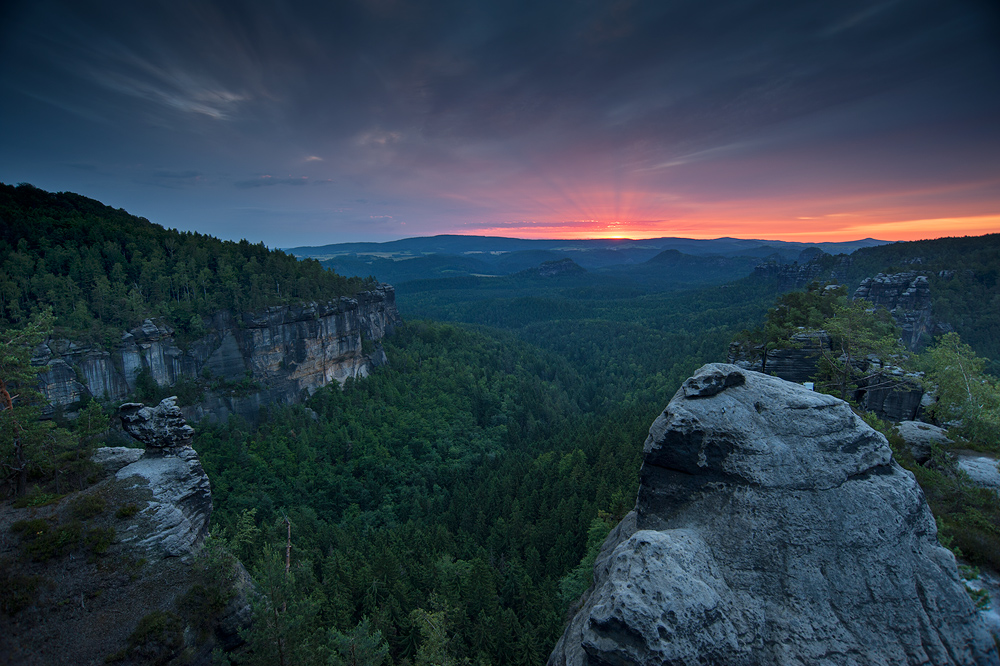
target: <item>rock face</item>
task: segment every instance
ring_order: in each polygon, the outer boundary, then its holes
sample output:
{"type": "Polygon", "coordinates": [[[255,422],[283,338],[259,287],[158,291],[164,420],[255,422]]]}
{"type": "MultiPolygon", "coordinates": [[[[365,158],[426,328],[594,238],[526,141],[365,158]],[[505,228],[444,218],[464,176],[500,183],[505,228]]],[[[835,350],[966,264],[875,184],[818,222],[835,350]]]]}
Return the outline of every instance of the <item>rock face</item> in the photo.
{"type": "MultiPolygon", "coordinates": [[[[737,342],[730,343],[727,361],[744,369],[772,374],[787,381],[802,383],[813,380],[818,373],[822,350],[832,350],[831,338],[824,330],[796,333],[791,339],[793,346],[785,348],[773,348],[768,350],[764,359],[761,345],[750,348],[745,343],[737,342]]],[[[876,374],[860,385],[851,398],[865,410],[873,412],[881,419],[896,422],[916,419],[921,411],[924,392],[917,382],[901,373],[895,375],[887,373],[876,374]]]]}
{"type": "Polygon", "coordinates": [[[890,311],[903,331],[902,341],[910,349],[916,351],[926,346],[933,337],[941,335],[952,330],[951,325],[933,322],[931,308],[931,294],[927,275],[914,272],[905,272],[893,274],[881,274],[864,279],[854,294],[853,299],[865,299],[890,311]]]}
{"type": "Polygon", "coordinates": [[[253,421],[264,404],[297,402],[303,391],[310,393],[332,381],[367,375],[373,367],[385,362],[385,355],[378,342],[401,321],[396,307],[393,287],[381,284],[377,289],[327,303],[275,307],[261,313],[250,313],[237,317],[223,311],[202,322],[208,333],[182,349],[171,327],[148,320],[123,336],[112,352],[63,340],[51,340],[37,349],[32,364],[45,367],[39,375],[42,394],[55,406],[70,407],[87,396],[120,400],[132,393],[141,374],[146,372],[159,387],[173,386],[183,379],[209,379],[219,387],[207,392],[202,403],[184,409],[189,418],[197,419],[206,416],[222,419],[235,412],[253,421]],[[362,342],[373,344],[367,352],[362,342]]]}
{"type": "Polygon", "coordinates": [[[595,564],[593,584],[549,659],[550,666],[624,664],[829,664],[999,664],[997,647],[961,584],[953,555],[937,543],[935,522],[912,475],[896,465],[884,437],[864,424],[843,401],[769,376],[722,364],[709,364],[685,383],[652,426],[645,444],[637,506],[608,537],[595,564]]]}
{"type": "Polygon", "coordinates": [[[822,350],[829,350],[831,346],[831,337],[824,331],[811,331],[794,334],[791,339],[792,347],[784,348],[769,348],[764,359],[761,345],[750,351],[743,344],[735,342],[730,344],[728,359],[729,363],[736,364],[742,368],[772,374],[788,381],[799,383],[810,381],[817,373],[822,350]]]}
{"type": "Polygon", "coordinates": [[[180,409],[176,405],[176,395],[164,399],[154,408],[148,407],[140,403],[128,403],[121,405],[119,412],[124,430],[147,447],[153,449],[171,450],[190,447],[194,431],[185,421],[180,409]]]}
{"type": "Polygon", "coordinates": [[[182,556],[197,551],[207,535],[212,508],[210,483],[196,452],[190,445],[194,430],[187,425],[175,403],[175,397],[165,398],[155,409],[134,402],[123,405],[120,411],[123,428],[146,446],[146,451],[141,457],[117,470],[116,479],[142,487],[151,495],[147,500],[149,508],[143,512],[144,524],[122,539],[126,542],[132,541],[155,556],[182,556]]]}
{"type": "Polygon", "coordinates": [[[934,425],[922,422],[910,420],[906,420],[899,423],[896,428],[898,433],[908,447],[916,462],[922,464],[929,460],[932,454],[932,447],[936,444],[946,448],[950,443],[944,429],[934,425]]]}
{"type": "Polygon", "coordinates": [[[183,445],[188,429],[169,399],[154,409],[136,405],[129,412],[127,428],[146,439],[147,449],[117,447],[98,449],[93,459],[105,470],[99,482],[44,506],[19,509],[0,501],[0,559],[4,583],[26,589],[17,607],[6,607],[0,614],[0,662],[6,666],[46,666],[52,664],[122,664],[179,663],[202,666],[214,664],[213,651],[236,649],[242,642],[238,632],[251,624],[253,588],[248,575],[240,562],[213,551],[212,557],[200,558],[212,508],[210,484],[193,448],[183,445]],[[11,528],[25,519],[46,525],[38,534],[61,533],[61,549],[42,558],[26,556],[34,534],[11,528]],[[142,630],[151,621],[163,630],[142,630]]]}
{"type": "Polygon", "coordinates": [[[957,457],[957,464],[959,469],[968,475],[971,480],[978,485],[1000,493],[1000,469],[998,465],[1000,461],[996,457],[979,452],[969,451],[959,451],[957,457]]]}

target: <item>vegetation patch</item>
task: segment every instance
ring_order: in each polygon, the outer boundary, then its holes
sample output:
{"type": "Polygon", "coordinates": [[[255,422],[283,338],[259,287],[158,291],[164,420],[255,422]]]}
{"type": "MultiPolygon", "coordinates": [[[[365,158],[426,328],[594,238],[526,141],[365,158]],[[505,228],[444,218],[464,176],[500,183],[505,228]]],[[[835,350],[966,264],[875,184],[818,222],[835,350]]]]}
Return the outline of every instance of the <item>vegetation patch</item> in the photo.
{"type": "Polygon", "coordinates": [[[115,514],[118,519],[127,519],[137,514],[140,509],[138,505],[134,503],[130,503],[119,507],[115,514]]]}
{"type": "Polygon", "coordinates": [[[92,553],[100,555],[106,553],[108,549],[116,540],[116,531],[114,527],[109,527],[105,528],[95,528],[88,531],[85,539],[85,543],[92,553]]]}
{"type": "Polygon", "coordinates": [[[99,495],[91,493],[83,496],[73,502],[71,506],[71,513],[74,518],[81,520],[89,519],[101,514],[106,509],[107,503],[105,499],[99,495]]]}
{"type": "Polygon", "coordinates": [[[129,637],[127,647],[105,658],[106,663],[112,663],[129,659],[137,663],[156,665],[167,664],[184,646],[183,633],[184,623],[178,615],[169,611],[157,610],[146,615],[139,622],[136,628],[129,637]]]}
{"type": "Polygon", "coordinates": [[[14,563],[7,560],[0,560],[0,613],[12,616],[33,603],[37,590],[45,581],[44,577],[18,574],[13,572],[14,563]]]}

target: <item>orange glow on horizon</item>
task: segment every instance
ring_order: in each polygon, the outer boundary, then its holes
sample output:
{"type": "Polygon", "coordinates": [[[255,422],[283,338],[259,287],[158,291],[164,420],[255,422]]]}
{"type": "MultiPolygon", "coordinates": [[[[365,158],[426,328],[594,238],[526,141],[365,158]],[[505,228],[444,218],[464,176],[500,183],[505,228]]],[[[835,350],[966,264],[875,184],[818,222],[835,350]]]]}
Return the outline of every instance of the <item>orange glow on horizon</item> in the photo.
{"type": "Polygon", "coordinates": [[[610,224],[595,224],[595,220],[556,222],[526,222],[461,228],[457,233],[539,239],[564,239],[568,240],[607,239],[637,240],[665,237],[708,239],[725,237],[804,242],[832,242],[873,238],[890,241],[909,241],[954,236],[975,236],[1000,232],[1000,214],[892,220],[840,216],[840,221],[830,224],[839,217],[833,215],[820,218],[797,218],[793,220],[702,220],[617,222],[610,224]]]}

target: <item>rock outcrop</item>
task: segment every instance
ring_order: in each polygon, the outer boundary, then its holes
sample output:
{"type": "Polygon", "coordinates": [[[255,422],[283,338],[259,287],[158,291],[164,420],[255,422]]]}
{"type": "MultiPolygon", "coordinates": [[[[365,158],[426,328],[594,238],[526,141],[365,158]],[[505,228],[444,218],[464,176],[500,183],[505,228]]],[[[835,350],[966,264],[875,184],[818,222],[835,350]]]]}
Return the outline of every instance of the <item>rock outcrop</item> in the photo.
{"type": "MultiPolygon", "coordinates": [[[[787,381],[802,383],[813,381],[819,372],[819,362],[824,351],[832,351],[831,338],[824,330],[797,333],[791,337],[789,346],[770,348],[764,356],[762,345],[751,346],[744,342],[732,342],[729,347],[727,361],[744,369],[771,374],[787,381]]],[[[921,412],[924,390],[914,378],[900,371],[887,370],[863,379],[851,397],[865,411],[874,412],[880,419],[897,422],[917,419],[921,412]]]]}
{"type": "Polygon", "coordinates": [[[851,256],[842,255],[834,258],[824,252],[809,252],[804,250],[799,257],[801,261],[785,264],[775,261],[768,261],[755,266],[753,276],[760,279],[775,280],[780,291],[788,291],[804,288],[815,281],[839,282],[845,278],[847,270],[852,264],[851,256]]]}
{"type": "Polygon", "coordinates": [[[176,397],[168,397],[154,408],[135,403],[122,404],[120,415],[123,429],[145,445],[145,453],[135,461],[119,469],[115,474],[118,480],[149,496],[143,524],[124,537],[123,541],[134,541],[153,556],[182,556],[195,552],[207,536],[212,507],[210,483],[196,452],[190,445],[194,430],[188,426],[175,403],[176,397]]]}
{"type": "Polygon", "coordinates": [[[126,429],[144,441],[146,448],[98,448],[93,460],[103,469],[103,477],[94,485],[43,506],[18,509],[5,502],[0,507],[0,599],[18,601],[0,608],[0,663],[16,666],[47,666],[51,664],[172,663],[210,666],[215,650],[233,650],[243,643],[238,631],[250,625],[252,582],[240,562],[215,550],[212,557],[201,558],[212,508],[210,483],[190,442],[190,431],[170,398],[153,408],[132,404],[125,412],[126,429]],[[13,598],[8,587],[24,589],[13,598]],[[31,525],[30,531],[16,526],[31,525]]]}
{"type": "Polygon", "coordinates": [[[745,369],[772,374],[786,380],[801,383],[812,380],[818,371],[818,364],[823,351],[831,350],[831,337],[824,331],[805,331],[791,336],[789,347],[769,347],[765,357],[761,344],[750,350],[745,343],[734,342],[729,345],[728,362],[745,369]]]}
{"type": "Polygon", "coordinates": [[[273,403],[291,403],[331,382],[367,375],[373,367],[386,362],[379,341],[400,323],[393,287],[384,284],[373,290],[327,303],[275,307],[261,313],[247,313],[238,317],[223,311],[202,322],[207,334],[182,347],[172,327],[149,320],[122,336],[121,341],[110,351],[65,340],[51,340],[37,348],[32,363],[43,368],[39,375],[40,387],[47,401],[57,407],[70,408],[86,397],[122,400],[133,392],[141,375],[145,374],[160,387],[173,386],[182,381],[209,383],[212,387],[197,404],[184,407],[187,417],[196,420],[206,416],[223,419],[234,412],[254,421],[261,407],[273,403]]]}
{"type": "Polygon", "coordinates": [[[949,446],[950,442],[944,429],[932,424],[911,420],[904,420],[896,426],[897,432],[909,448],[914,460],[921,465],[931,458],[934,445],[945,447],[949,446]]]}
{"type": "Polygon", "coordinates": [[[853,298],[867,300],[877,306],[883,307],[890,311],[902,329],[902,341],[910,350],[917,351],[923,348],[935,337],[951,331],[952,327],[948,324],[934,321],[932,316],[930,284],[926,275],[915,272],[906,272],[893,274],[880,273],[874,277],[865,278],[855,292],[853,298]]]}
{"type": "Polygon", "coordinates": [[[646,441],[636,507],[607,538],[595,563],[594,582],[549,659],[550,666],[653,664],[821,664],[999,664],[997,647],[960,581],[953,555],[937,543],[935,522],[913,477],[894,462],[884,437],[864,424],[843,401],[772,377],[720,363],[702,367],[676,394],[652,427],[646,441]]]}
{"type": "Polygon", "coordinates": [[[958,469],[965,473],[975,483],[980,486],[1000,493],[1000,461],[997,457],[979,452],[963,450],[956,452],[958,469]]]}

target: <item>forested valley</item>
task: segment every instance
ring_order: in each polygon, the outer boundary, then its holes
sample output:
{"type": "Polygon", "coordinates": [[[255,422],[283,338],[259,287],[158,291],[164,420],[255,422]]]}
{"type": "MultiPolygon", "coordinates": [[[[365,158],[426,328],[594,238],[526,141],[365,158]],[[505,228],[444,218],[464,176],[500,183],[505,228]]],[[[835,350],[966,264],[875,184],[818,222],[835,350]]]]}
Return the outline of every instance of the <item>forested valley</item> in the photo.
{"type": "MultiPolygon", "coordinates": [[[[740,330],[763,324],[779,292],[775,282],[752,277],[724,285],[660,292],[624,287],[611,277],[586,274],[418,280],[395,286],[404,325],[383,342],[389,363],[368,376],[319,390],[301,405],[268,408],[258,426],[234,417],[224,423],[197,423],[194,445],[211,480],[214,508],[209,553],[229,552],[246,564],[262,593],[244,650],[218,659],[250,664],[543,664],[561,632],[571,606],[589,584],[594,554],[607,533],[634,504],[642,446],[649,426],[685,378],[705,362],[725,361],[728,344],[740,330]],[[290,543],[290,571],[285,571],[286,549],[290,543]]],[[[260,246],[170,231],[76,195],[51,195],[27,186],[3,187],[0,214],[6,223],[1,241],[0,325],[6,333],[22,329],[32,316],[50,309],[49,325],[68,338],[110,340],[146,317],[164,317],[193,337],[203,317],[218,309],[240,310],[355,293],[373,283],[369,278],[345,277],[260,246]]],[[[51,476],[101,441],[101,432],[79,420],[48,425],[66,433],[59,453],[33,471],[38,501],[59,499],[51,476]]],[[[106,420],[117,406],[94,401],[87,413],[106,420]]],[[[995,325],[994,317],[966,314],[972,331],[995,325]]],[[[996,264],[991,283],[977,270],[985,294],[996,297],[996,264]]],[[[833,314],[817,310],[820,324],[833,314]]],[[[73,478],[84,484],[86,469],[73,478]]]]}

